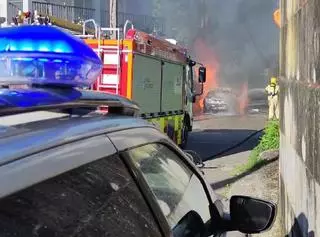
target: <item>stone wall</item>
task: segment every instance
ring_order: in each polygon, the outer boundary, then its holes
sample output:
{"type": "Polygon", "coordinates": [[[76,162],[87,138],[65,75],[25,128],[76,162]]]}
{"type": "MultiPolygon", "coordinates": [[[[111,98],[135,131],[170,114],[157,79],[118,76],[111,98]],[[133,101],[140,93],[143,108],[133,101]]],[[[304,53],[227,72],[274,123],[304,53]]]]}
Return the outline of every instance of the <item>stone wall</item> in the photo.
{"type": "Polygon", "coordinates": [[[291,236],[311,236],[320,236],[320,161],[319,157],[320,151],[319,117],[320,113],[319,101],[320,95],[320,89],[312,88],[295,81],[282,81],[281,86],[281,124],[280,155],[281,207],[285,232],[291,236]]]}
{"type": "Polygon", "coordinates": [[[282,20],[280,47],[280,58],[281,92],[280,98],[281,110],[280,169],[281,196],[280,209],[282,213],[284,230],[288,236],[306,236],[311,237],[320,236],[320,126],[319,122],[320,110],[320,2],[317,0],[280,0],[282,20]]]}

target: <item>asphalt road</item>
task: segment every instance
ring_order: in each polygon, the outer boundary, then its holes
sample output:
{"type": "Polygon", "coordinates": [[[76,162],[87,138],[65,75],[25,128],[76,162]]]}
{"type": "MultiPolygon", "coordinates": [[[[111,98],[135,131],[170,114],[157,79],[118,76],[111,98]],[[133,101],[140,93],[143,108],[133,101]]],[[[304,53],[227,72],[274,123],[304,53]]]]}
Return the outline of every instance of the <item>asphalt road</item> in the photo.
{"type": "Polygon", "coordinates": [[[227,149],[239,143],[254,133],[264,128],[266,121],[266,116],[262,114],[255,114],[257,115],[235,116],[212,116],[207,115],[197,117],[194,123],[194,131],[190,134],[187,149],[196,151],[202,158],[205,162],[205,167],[203,170],[207,180],[218,194],[223,195],[227,186],[232,184],[238,180],[238,177],[234,177],[232,171],[239,165],[246,163],[252,149],[258,144],[261,133],[259,133],[252,137],[244,143],[230,150],[227,149]],[[227,150],[229,151],[217,156],[215,155],[220,152],[227,150]]]}
{"type": "MultiPolygon", "coordinates": [[[[260,133],[254,136],[238,147],[218,156],[214,155],[237,144],[264,127],[266,120],[266,116],[261,114],[256,115],[236,116],[225,116],[203,115],[196,118],[194,124],[194,130],[190,135],[187,149],[193,150],[200,154],[203,160],[205,160],[205,166],[203,169],[205,177],[215,192],[223,202],[226,208],[229,205],[228,200],[231,186],[243,177],[234,176],[232,172],[236,166],[246,163],[251,150],[258,144],[260,133]]],[[[239,234],[239,232],[229,232],[227,236],[229,237],[244,236],[239,234]]]]}
{"type": "MultiPolygon", "coordinates": [[[[215,154],[219,153],[240,142],[246,138],[264,127],[266,119],[265,115],[259,115],[233,116],[223,116],[205,115],[196,117],[193,128],[193,132],[190,134],[187,149],[193,150],[197,152],[202,156],[203,160],[207,160],[212,159],[215,154]]],[[[257,134],[239,147],[231,150],[223,155],[224,156],[251,150],[256,146],[259,139],[259,134],[257,134]]],[[[213,158],[220,158],[221,156],[213,158]]]]}

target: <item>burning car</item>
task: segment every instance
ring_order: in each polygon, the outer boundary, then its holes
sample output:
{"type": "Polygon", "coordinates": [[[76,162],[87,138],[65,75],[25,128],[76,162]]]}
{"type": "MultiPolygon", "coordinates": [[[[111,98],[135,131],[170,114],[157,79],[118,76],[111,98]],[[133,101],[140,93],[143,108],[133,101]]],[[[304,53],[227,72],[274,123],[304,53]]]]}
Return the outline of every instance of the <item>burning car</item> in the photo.
{"type": "Polygon", "coordinates": [[[230,88],[218,88],[208,92],[203,101],[203,113],[214,113],[225,112],[238,113],[238,107],[239,109],[237,97],[230,88]]]}

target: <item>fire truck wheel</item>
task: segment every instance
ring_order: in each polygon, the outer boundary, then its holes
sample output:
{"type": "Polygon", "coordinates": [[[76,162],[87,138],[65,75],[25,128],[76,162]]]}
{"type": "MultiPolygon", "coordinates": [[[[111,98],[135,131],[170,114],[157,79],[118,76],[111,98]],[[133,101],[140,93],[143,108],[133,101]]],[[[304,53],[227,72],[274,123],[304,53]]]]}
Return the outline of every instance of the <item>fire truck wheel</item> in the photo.
{"type": "Polygon", "coordinates": [[[188,140],[189,132],[189,128],[186,123],[186,122],[183,123],[182,134],[182,139],[180,147],[184,149],[186,147],[188,140]]]}

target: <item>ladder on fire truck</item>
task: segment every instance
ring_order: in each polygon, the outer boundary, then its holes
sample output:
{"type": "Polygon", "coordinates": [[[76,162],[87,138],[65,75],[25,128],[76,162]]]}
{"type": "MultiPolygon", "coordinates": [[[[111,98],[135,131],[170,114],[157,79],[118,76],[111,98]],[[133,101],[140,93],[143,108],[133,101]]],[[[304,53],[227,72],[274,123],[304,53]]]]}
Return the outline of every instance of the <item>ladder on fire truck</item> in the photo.
{"type": "Polygon", "coordinates": [[[13,19],[15,20],[10,26],[22,24],[18,22],[18,18],[19,20],[24,19],[23,24],[32,24],[32,17],[34,20],[33,25],[42,25],[40,24],[51,25],[61,28],[83,39],[96,39],[98,47],[93,50],[98,54],[100,58],[102,57],[104,67],[108,66],[107,67],[115,71],[114,73],[106,74],[102,73],[98,79],[96,87],[99,92],[103,88],[108,90],[114,90],[116,94],[119,94],[119,90],[121,70],[120,64],[121,56],[120,33],[120,28],[100,28],[96,23],[94,19],[85,20],[82,26],[82,31],[82,35],[69,30],[66,27],[56,26],[52,24],[50,18],[47,16],[41,16],[36,9],[33,14],[30,12],[23,12],[19,9],[18,15],[13,19]],[[101,35],[105,32],[106,34],[115,33],[116,35],[117,43],[115,46],[107,45],[101,45],[102,36],[101,35]],[[92,29],[86,30],[88,23],[92,23],[94,27],[94,32],[92,29]],[[92,34],[86,34],[86,32],[90,32],[92,34]]]}
{"type": "MultiPolygon", "coordinates": [[[[89,19],[83,22],[83,35],[76,35],[83,39],[96,39],[98,47],[94,50],[99,56],[103,61],[103,65],[110,70],[114,70],[113,73],[102,73],[100,77],[97,81],[97,85],[96,86],[98,91],[102,91],[108,89],[115,90],[115,94],[119,94],[119,90],[121,71],[121,41],[120,37],[121,29],[119,28],[100,28],[96,23],[94,19],[89,19]],[[104,45],[100,43],[104,38],[101,36],[105,34],[107,35],[116,34],[116,45],[104,45]],[[90,35],[86,34],[86,27],[88,23],[92,23],[94,27],[94,32],[96,33],[90,35]]],[[[127,26],[130,23],[133,29],[133,24],[128,20],[127,20],[124,27],[123,34],[127,33],[126,32],[127,26]]]]}

